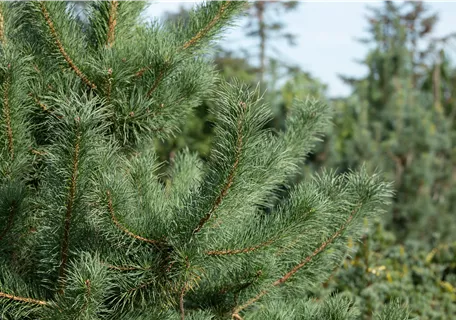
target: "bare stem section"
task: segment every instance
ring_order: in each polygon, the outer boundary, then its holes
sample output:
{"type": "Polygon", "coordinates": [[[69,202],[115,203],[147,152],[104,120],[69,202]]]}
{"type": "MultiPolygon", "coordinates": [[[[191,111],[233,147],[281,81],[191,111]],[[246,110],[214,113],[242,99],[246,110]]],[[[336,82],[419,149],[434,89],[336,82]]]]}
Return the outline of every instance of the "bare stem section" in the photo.
{"type": "Polygon", "coordinates": [[[62,286],[60,292],[63,293],[64,287],[64,281],[68,260],[69,252],[69,248],[71,220],[73,212],[76,193],[77,180],[79,163],[80,145],[81,136],[79,132],[79,125],[78,125],[74,151],[73,156],[73,161],[72,172],[70,182],[70,186],[68,196],[64,225],[64,231],[61,248],[61,260],[59,272],[59,277],[62,281],[62,286]]]}
{"type": "Polygon", "coordinates": [[[212,216],[216,210],[220,205],[228,193],[229,190],[233,183],[236,172],[238,167],[243,146],[243,132],[242,128],[245,115],[247,107],[245,103],[241,102],[242,113],[238,121],[237,129],[238,135],[235,151],[235,160],[229,174],[225,184],[221,191],[214,202],[210,210],[200,221],[197,227],[194,229],[193,234],[194,234],[200,231],[206,223],[212,216]]]}
{"type": "Polygon", "coordinates": [[[27,303],[45,306],[45,305],[49,304],[46,301],[29,298],[25,297],[17,296],[1,292],[0,293],[0,298],[8,299],[10,300],[27,303]]]}
{"type": "Polygon", "coordinates": [[[115,29],[117,22],[116,16],[117,16],[118,1],[111,1],[110,4],[110,9],[108,23],[107,43],[106,45],[111,48],[113,46],[115,38],[115,29]]]}

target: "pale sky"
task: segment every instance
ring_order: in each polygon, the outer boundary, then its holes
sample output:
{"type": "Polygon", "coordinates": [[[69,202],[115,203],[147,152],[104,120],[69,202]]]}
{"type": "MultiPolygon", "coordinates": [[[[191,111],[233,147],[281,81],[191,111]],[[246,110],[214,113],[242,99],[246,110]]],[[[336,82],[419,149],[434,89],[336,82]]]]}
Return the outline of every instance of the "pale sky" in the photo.
{"type": "MultiPolygon", "coordinates": [[[[350,76],[361,76],[365,71],[364,67],[354,61],[366,55],[366,47],[355,40],[362,37],[367,26],[365,17],[367,13],[366,5],[379,5],[381,1],[335,1],[301,1],[302,3],[296,11],[283,15],[288,27],[287,31],[297,34],[297,45],[292,48],[278,42],[274,45],[281,48],[280,57],[285,60],[300,65],[303,70],[310,72],[324,83],[328,84],[330,96],[340,96],[349,94],[350,90],[348,86],[344,85],[337,75],[342,74],[350,76]]],[[[425,1],[432,10],[438,13],[440,18],[435,31],[435,36],[442,36],[452,32],[456,32],[456,1],[425,1]]],[[[166,11],[177,11],[180,6],[191,7],[195,1],[155,1],[150,7],[147,13],[148,17],[159,17],[166,11]]],[[[232,49],[254,45],[252,41],[243,40],[242,28],[238,27],[229,31],[220,43],[228,49],[232,49]]],[[[453,51],[456,52],[456,47],[452,47],[453,51]]]]}

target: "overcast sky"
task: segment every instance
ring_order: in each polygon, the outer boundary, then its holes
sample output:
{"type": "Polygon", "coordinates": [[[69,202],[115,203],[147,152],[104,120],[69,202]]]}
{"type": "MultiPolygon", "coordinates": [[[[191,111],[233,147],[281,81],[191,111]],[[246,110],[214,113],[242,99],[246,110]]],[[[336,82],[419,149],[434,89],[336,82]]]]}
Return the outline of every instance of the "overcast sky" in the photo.
{"type": "MultiPolygon", "coordinates": [[[[352,76],[362,75],[366,70],[354,60],[364,57],[367,49],[355,40],[363,35],[367,25],[365,17],[367,13],[366,5],[379,5],[382,1],[350,1],[335,0],[331,1],[303,1],[297,10],[284,16],[289,30],[297,35],[297,46],[289,47],[277,41],[277,45],[281,51],[281,58],[301,66],[303,70],[308,71],[325,83],[329,85],[329,95],[334,96],[349,95],[349,88],[340,81],[337,75],[342,74],[352,76]]],[[[425,1],[431,9],[439,14],[440,20],[435,31],[435,36],[441,36],[456,31],[456,1],[425,1]]],[[[180,6],[191,7],[196,2],[192,1],[154,1],[146,14],[150,17],[160,17],[166,11],[177,11],[180,6]]],[[[228,49],[248,46],[252,44],[243,40],[242,29],[238,27],[229,31],[221,43],[228,49]]]]}

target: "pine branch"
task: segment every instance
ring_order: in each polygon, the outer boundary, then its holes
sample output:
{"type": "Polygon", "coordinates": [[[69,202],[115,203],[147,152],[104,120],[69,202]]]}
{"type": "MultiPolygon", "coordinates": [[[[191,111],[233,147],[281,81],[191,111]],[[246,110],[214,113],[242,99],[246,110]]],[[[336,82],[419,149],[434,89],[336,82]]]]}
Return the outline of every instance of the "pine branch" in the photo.
{"type": "Polygon", "coordinates": [[[9,213],[7,223],[4,230],[0,234],[0,241],[1,241],[11,228],[13,224],[14,218],[16,211],[17,208],[16,201],[13,200],[9,209],[9,213]]]}
{"type": "Polygon", "coordinates": [[[12,126],[11,121],[11,117],[8,93],[10,86],[10,80],[9,75],[8,75],[5,81],[4,90],[3,107],[3,111],[6,123],[6,133],[8,141],[8,149],[10,154],[11,160],[14,160],[14,143],[12,126]]]}
{"type": "Polygon", "coordinates": [[[25,297],[17,296],[9,294],[2,292],[0,292],[0,298],[3,298],[15,301],[33,304],[41,305],[46,306],[44,305],[48,305],[48,302],[46,301],[29,298],[25,297]]]}
{"type": "Polygon", "coordinates": [[[277,239],[271,239],[267,241],[252,247],[244,248],[242,249],[214,250],[206,252],[207,255],[232,255],[244,253],[249,253],[265,247],[277,241],[277,239]]]}
{"type": "Polygon", "coordinates": [[[179,302],[180,307],[181,319],[181,320],[185,320],[185,315],[184,302],[184,298],[186,290],[186,285],[183,285],[182,289],[181,290],[179,302]]]}
{"type": "MultiPolygon", "coordinates": [[[[80,144],[81,136],[79,130],[79,122],[77,122],[77,132],[75,144],[75,148],[73,156],[73,163],[72,172],[66,210],[64,229],[64,233],[62,242],[61,257],[61,262],[59,270],[59,279],[64,279],[68,259],[69,241],[70,227],[73,210],[74,203],[76,192],[76,187],[78,171],[79,160],[80,144]]],[[[60,292],[63,293],[64,287],[65,285],[63,280],[60,292]]]]}
{"type": "Polygon", "coordinates": [[[43,156],[47,154],[46,152],[34,149],[30,149],[30,151],[31,153],[39,156],[43,156]]]}
{"type": "MultiPolygon", "coordinates": [[[[161,82],[165,75],[168,70],[169,66],[169,62],[167,60],[165,63],[165,66],[158,76],[155,80],[151,88],[147,93],[147,97],[150,97],[154,91],[155,91],[159,84],[161,82]]],[[[144,69],[141,74],[145,71],[144,69]]]]}
{"type": "Polygon", "coordinates": [[[192,38],[188,41],[182,46],[181,50],[185,50],[192,46],[196,43],[208,33],[216,24],[222,17],[227,8],[233,3],[230,1],[226,1],[220,8],[218,12],[214,18],[201,30],[192,38]]]}
{"type": "Polygon", "coordinates": [[[274,282],[272,285],[277,286],[285,282],[290,278],[303,267],[308,263],[317,255],[327,248],[326,247],[334,242],[334,240],[340,236],[347,226],[352,220],[355,214],[359,210],[359,206],[352,211],[349,217],[346,222],[342,225],[340,229],[335,232],[328,240],[322,243],[320,247],[313,251],[311,255],[307,256],[303,261],[296,266],[281,278],[274,282]]]}
{"type": "Polygon", "coordinates": [[[156,279],[153,279],[153,280],[142,283],[139,285],[135,287],[128,290],[128,294],[130,294],[135,291],[140,290],[156,282],[156,279]]]}
{"type": "MultiPolygon", "coordinates": [[[[232,5],[232,1],[226,1],[226,3],[222,5],[217,13],[212,20],[193,37],[182,45],[177,51],[178,53],[187,50],[193,46],[206,35],[210,32],[210,31],[220,20],[228,7],[232,5]]],[[[165,76],[169,69],[170,65],[170,61],[166,60],[163,68],[155,80],[151,88],[147,93],[147,97],[151,96],[165,76]]],[[[134,75],[139,78],[148,70],[152,67],[150,66],[141,69],[134,75]]]]}
{"type": "Polygon", "coordinates": [[[108,269],[120,271],[127,271],[142,270],[142,269],[132,266],[130,267],[122,266],[108,265],[108,269]]]}
{"type": "Polygon", "coordinates": [[[229,190],[232,185],[237,169],[239,163],[242,150],[243,142],[243,132],[242,128],[246,110],[248,106],[243,102],[241,102],[242,113],[238,122],[237,128],[238,134],[237,142],[236,143],[235,160],[227,179],[226,183],[217,197],[209,212],[201,219],[197,227],[194,229],[193,234],[199,232],[210,218],[211,218],[213,214],[220,205],[227,194],[229,190]]]}
{"type": "Polygon", "coordinates": [[[68,54],[63,46],[55,29],[53,22],[50,17],[49,13],[43,1],[40,1],[40,5],[42,13],[51,33],[52,38],[53,38],[58,49],[61,54],[66,62],[67,62],[69,66],[78,77],[87,85],[92,89],[96,89],[98,87],[94,83],[90,81],[86,75],[76,66],[74,62],[68,54]]]}
{"type": "Polygon", "coordinates": [[[109,13],[108,26],[107,41],[106,46],[110,48],[112,47],[114,42],[115,36],[115,29],[117,22],[116,18],[118,5],[118,1],[111,1],[110,4],[110,9],[109,13]]]}
{"type": "Polygon", "coordinates": [[[108,199],[108,208],[112,220],[118,229],[122,231],[129,236],[137,240],[158,246],[163,244],[162,242],[155,240],[148,239],[144,237],[135,234],[121,224],[116,217],[114,211],[111,194],[110,191],[106,191],[108,199]]]}
{"type": "MultiPolygon", "coordinates": [[[[338,238],[346,228],[362,205],[358,205],[355,209],[353,209],[345,223],[328,239],[325,241],[316,249],[308,256],[283,276],[274,282],[273,282],[272,286],[276,287],[282,284],[288,280],[315,257],[324,250],[338,238]]],[[[244,304],[234,309],[232,316],[235,319],[243,319],[239,316],[239,312],[243,310],[259,300],[265,295],[269,293],[269,290],[265,289],[249,300],[244,304]]]]}
{"type": "Polygon", "coordinates": [[[0,6],[0,43],[4,46],[6,44],[6,40],[4,26],[3,6],[0,6]]]}
{"type": "Polygon", "coordinates": [[[108,71],[107,79],[106,96],[107,101],[110,102],[111,100],[112,82],[112,68],[109,68],[108,71]]]}
{"type": "Polygon", "coordinates": [[[118,266],[110,264],[104,263],[103,264],[109,269],[119,271],[126,271],[143,270],[148,270],[152,268],[142,268],[135,266],[118,266]]]}
{"type": "MultiPolygon", "coordinates": [[[[40,108],[45,112],[51,114],[53,113],[46,105],[39,100],[36,96],[31,93],[29,93],[29,95],[40,108]]],[[[59,118],[61,117],[63,116],[59,116],[59,118]]]]}
{"type": "Polygon", "coordinates": [[[86,288],[85,299],[86,300],[84,304],[81,309],[80,313],[83,313],[86,309],[88,305],[91,294],[91,283],[89,279],[86,279],[85,284],[86,288]]]}

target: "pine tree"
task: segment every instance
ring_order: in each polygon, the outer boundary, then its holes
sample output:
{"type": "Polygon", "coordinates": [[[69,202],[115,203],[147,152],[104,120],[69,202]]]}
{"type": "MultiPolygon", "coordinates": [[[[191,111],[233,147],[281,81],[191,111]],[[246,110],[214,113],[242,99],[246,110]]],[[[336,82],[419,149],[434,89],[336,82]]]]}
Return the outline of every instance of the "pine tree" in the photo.
{"type": "MultiPolygon", "coordinates": [[[[337,122],[338,138],[334,143],[334,154],[327,165],[335,165],[341,168],[353,168],[367,161],[368,166],[381,168],[395,183],[396,194],[388,227],[395,232],[400,240],[408,238],[424,238],[438,234],[443,239],[452,239],[451,221],[454,204],[452,170],[454,164],[451,110],[443,94],[429,85],[429,69],[433,69],[433,61],[429,59],[433,52],[428,50],[422,52],[421,47],[427,47],[425,42],[437,19],[422,3],[410,2],[399,4],[387,1],[381,8],[375,9],[369,20],[369,37],[365,40],[372,48],[362,62],[369,70],[368,75],[360,79],[345,79],[353,85],[353,95],[338,103],[337,112],[340,116],[335,117],[337,122]],[[446,105],[445,112],[441,106],[446,105]]],[[[448,82],[441,82],[449,86],[448,82]]]]}
{"type": "Polygon", "coordinates": [[[267,43],[275,37],[286,39],[289,44],[294,44],[295,39],[295,35],[288,32],[284,32],[285,26],[282,20],[277,18],[284,13],[296,9],[299,4],[297,1],[254,1],[249,10],[249,18],[246,26],[247,36],[257,38],[259,43],[258,58],[259,68],[258,66],[258,71],[260,82],[264,82],[264,76],[267,70],[267,49],[273,46],[267,43]]]}
{"type": "MultiPolygon", "coordinates": [[[[62,2],[23,2],[1,3],[0,26],[1,54],[1,89],[0,264],[0,315],[5,319],[263,319],[356,319],[357,313],[348,301],[337,297],[321,303],[306,299],[304,294],[308,288],[320,283],[341,260],[348,235],[357,238],[363,219],[378,215],[390,194],[389,185],[364,170],[337,175],[330,172],[311,178],[292,188],[287,199],[277,199],[277,191],[287,185],[327,124],[329,109],[315,100],[296,101],[291,108],[284,131],[276,132],[263,128],[270,116],[257,91],[250,91],[240,84],[214,86],[215,74],[204,54],[244,6],[243,2],[227,1],[204,3],[191,12],[187,24],[142,23],[139,16],[147,4],[140,2],[90,2],[79,17],[62,2]],[[162,170],[153,147],[153,139],[170,137],[206,94],[213,94],[215,102],[210,111],[215,119],[215,137],[210,157],[205,164],[187,150],[177,154],[172,164],[162,170]]],[[[397,308],[390,306],[377,319],[397,319],[397,308]]]]}
{"type": "Polygon", "coordinates": [[[369,35],[365,41],[369,46],[368,54],[362,62],[368,69],[367,76],[357,79],[344,78],[352,85],[353,92],[348,98],[334,101],[335,117],[334,135],[329,137],[329,155],[324,165],[337,166],[342,170],[362,165],[380,168],[388,178],[394,181],[395,193],[390,212],[372,228],[367,227],[360,243],[351,243],[354,254],[349,256],[317,295],[336,292],[357,300],[364,320],[372,319],[372,314],[382,308],[384,303],[394,297],[406,297],[412,315],[422,319],[451,319],[456,316],[454,278],[454,209],[456,204],[454,194],[454,122],[451,115],[455,107],[448,94],[453,91],[452,75],[454,75],[442,44],[449,38],[429,41],[429,32],[434,28],[437,18],[423,3],[415,2],[394,3],[386,2],[375,10],[369,18],[369,35]]]}

